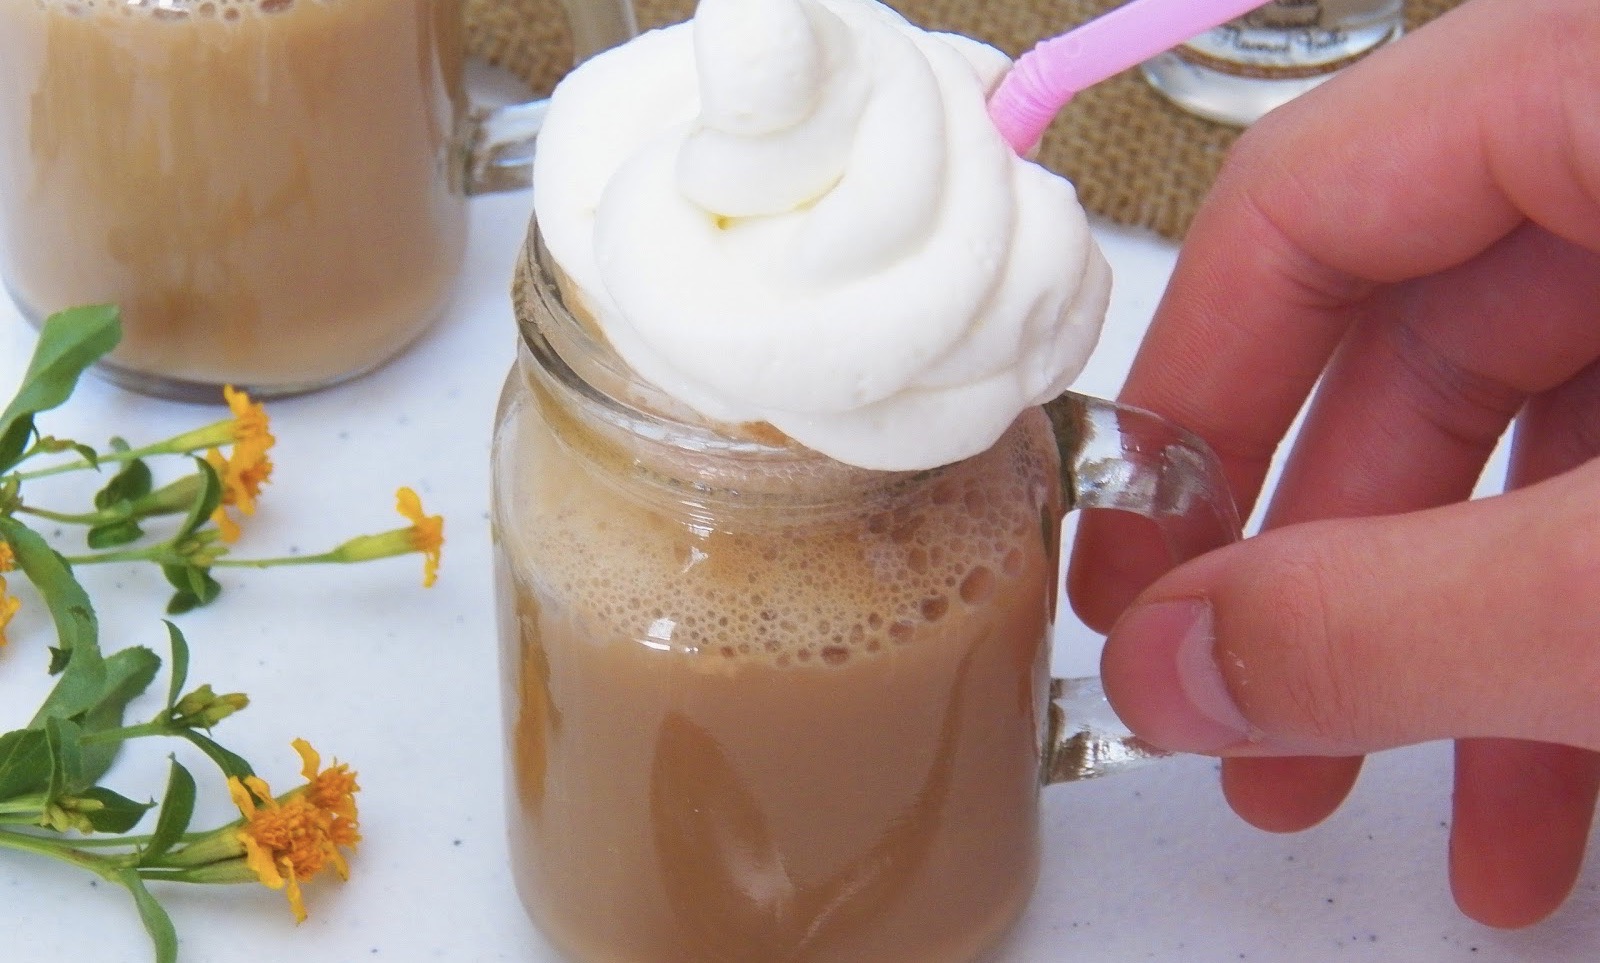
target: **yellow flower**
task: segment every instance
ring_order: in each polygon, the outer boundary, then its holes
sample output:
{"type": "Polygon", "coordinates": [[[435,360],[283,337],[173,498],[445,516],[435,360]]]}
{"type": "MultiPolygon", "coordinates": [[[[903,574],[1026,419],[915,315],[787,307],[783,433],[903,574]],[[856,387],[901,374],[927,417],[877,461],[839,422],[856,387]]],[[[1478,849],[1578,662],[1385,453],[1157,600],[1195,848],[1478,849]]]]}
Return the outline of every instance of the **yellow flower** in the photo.
{"type": "Polygon", "coordinates": [[[224,510],[225,505],[233,507],[246,516],[254,514],[256,501],[264,484],[269,480],[272,466],[267,454],[275,443],[266,412],[260,404],[251,402],[247,394],[225,385],[224,395],[234,416],[231,429],[234,442],[231,452],[226,458],[214,447],[206,452],[206,461],[216,472],[223,486],[222,501],[211,517],[223,540],[231,543],[238,539],[240,532],[238,524],[224,510]]]}
{"type": "Polygon", "coordinates": [[[225,542],[237,541],[240,534],[239,525],[223,510],[227,506],[237,508],[242,515],[254,515],[255,501],[272,470],[272,465],[263,452],[252,458],[249,453],[236,446],[227,460],[214,448],[206,452],[206,460],[216,472],[223,487],[221,502],[211,516],[225,542]]]}
{"type": "Polygon", "coordinates": [[[275,799],[266,783],[256,776],[228,779],[229,790],[244,819],[236,837],[245,849],[246,863],[262,884],[274,889],[284,889],[297,923],[307,918],[300,885],[331,865],[342,878],[348,878],[348,866],[342,849],[354,849],[360,838],[354,793],[359,790],[353,773],[342,763],[320,771],[320,757],[306,741],[298,738],[292,744],[301,757],[306,785],[275,799]]]}
{"type": "MultiPolygon", "coordinates": [[[[21,601],[7,594],[6,580],[0,576],[0,646],[6,645],[7,641],[5,630],[21,606],[21,601]]],[[[0,572],[12,571],[16,566],[15,555],[9,543],[0,539],[0,572]]]]}
{"type": "Polygon", "coordinates": [[[252,402],[246,392],[234,389],[230,384],[224,387],[224,397],[233,415],[232,433],[236,447],[241,445],[264,453],[274,445],[275,439],[270,432],[270,420],[261,404],[252,402]]]}
{"type": "Polygon", "coordinates": [[[336,764],[326,769],[321,769],[320,755],[304,739],[295,739],[292,744],[302,759],[302,775],[307,781],[304,794],[318,809],[335,814],[355,826],[358,816],[353,794],[359,790],[355,775],[346,764],[336,764]]]}
{"type": "Polygon", "coordinates": [[[412,523],[409,533],[413,550],[424,554],[424,587],[431,587],[436,580],[443,540],[443,516],[425,516],[418,494],[408,487],[401,487],[397,492],[397,511],[412,523]]]}
{"type": "MultiPolygon", "coordinates": [[[[0,577],[0,646],[7,645],[7,640],[5,630],[21,606],[21,601],[8,594],[5,578],[0,577]]],[[[0,548],[5,548],[4,543],[0,543],[0,548]]]]}

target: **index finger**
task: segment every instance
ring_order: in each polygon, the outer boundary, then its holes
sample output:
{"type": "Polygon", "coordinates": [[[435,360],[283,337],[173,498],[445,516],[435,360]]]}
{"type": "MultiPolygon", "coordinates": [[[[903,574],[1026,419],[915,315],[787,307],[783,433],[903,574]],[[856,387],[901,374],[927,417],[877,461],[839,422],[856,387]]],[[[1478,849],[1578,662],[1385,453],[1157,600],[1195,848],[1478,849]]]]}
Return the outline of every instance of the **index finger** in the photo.
{"type": "MultiPolygon", "coordinates": [[[[1528,220],[1574,242],[1600,251],[1600,57],[1600,9],[1586,0],[1473,0],[1262,120],[1241,138],[1188,235],[1174,274],[1125,386],[1123,400],[1161,413],[1205,437],[1218,450],[1244,512],[1254,503],[1272,455],[1345,332],[1361,317],[1396,309],[1396,300],[1375,296],[1382,287],[1469,261],[1528,220]]],[[[1085,519],[1076,554],[1096,562],[1074,568],[1074,600],[1087,622],[1103,626],[1165,565],[1140,550],[1105,553],[1106,520],[1085,519]]]]}

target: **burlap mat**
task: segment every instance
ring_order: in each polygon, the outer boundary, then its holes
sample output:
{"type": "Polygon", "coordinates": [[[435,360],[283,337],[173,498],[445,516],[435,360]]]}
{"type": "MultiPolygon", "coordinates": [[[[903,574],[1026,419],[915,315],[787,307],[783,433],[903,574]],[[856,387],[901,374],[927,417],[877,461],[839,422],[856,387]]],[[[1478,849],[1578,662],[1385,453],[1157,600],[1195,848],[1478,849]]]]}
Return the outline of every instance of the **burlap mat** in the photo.
{"type": "MultiPolygon", "coordinates": [[[[1136,71],[1128,71],[1077,96],[1049,129],[1038,154],[1041,163],[1075,181],[1085,207],[1115,221],[1151,229],[1170,238],[1181,238],[1239,130],[1190,116],[1153,91],[1136,71]]],[[[468,0],[470,38],[475,53],[525,79],[538,92],[548,91],[570,63],[571,55],[560,0],[468,0]]],[[[920,26],[977,36],[1015,57],[1038,41],[1094,17],[1122,0],[888,0],[920,26]]],[[[642,30],[685,19],[692,11],[695,0],[635,0],[642,30]]],[[[1407,0],[1407,26],[1413,29],[1457,4],[1461,0],[1407,0]]]]}

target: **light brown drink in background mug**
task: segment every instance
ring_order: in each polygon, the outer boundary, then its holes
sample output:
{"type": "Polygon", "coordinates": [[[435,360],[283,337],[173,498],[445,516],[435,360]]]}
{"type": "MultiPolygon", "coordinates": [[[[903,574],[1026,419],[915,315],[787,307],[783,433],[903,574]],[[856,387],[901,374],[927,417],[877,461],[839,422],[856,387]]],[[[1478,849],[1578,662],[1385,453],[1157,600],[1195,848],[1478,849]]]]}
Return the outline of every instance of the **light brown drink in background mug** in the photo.
{"type": "MultiPolygon", "coordinates": [[[[24,314],[33,322],[70,305],[110,301],[123,309],[124,338],[104,369],[127,386],[160,394],[214,398],[224,382],[272,396],[319,387],[365,372],[402,350],[439,316],[451,292],[465,246],[468,180],[463,0],[0,0],[0,274],[24,314]]],[[[598,47],[624,39],[633,25],[625,0],[607,1],[608,32],[598,47]]]]}

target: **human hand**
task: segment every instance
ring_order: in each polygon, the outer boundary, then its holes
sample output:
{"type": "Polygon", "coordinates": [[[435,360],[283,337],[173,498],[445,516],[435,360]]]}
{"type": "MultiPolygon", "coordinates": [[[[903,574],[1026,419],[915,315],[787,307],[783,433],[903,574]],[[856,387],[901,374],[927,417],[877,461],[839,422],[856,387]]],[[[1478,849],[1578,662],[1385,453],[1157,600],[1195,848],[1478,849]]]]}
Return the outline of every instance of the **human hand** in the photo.
{"type": "Polygon", "coordinates": [[[1600,784],[1600,323],[1600,7],[1590,0],[1473,0],[1259,122],[1241,138],[1196,221],[1121,398],[1192,428],[1217,448],[1243,510],[1256,500],[1276,447],[1314,387],[1317,391],[1264,518],[1263,534],[1177,568],[1125,518],[1093,512],[1081,522],[1069,589],[1086,623],[1110,631],[1102,666],[1108,694],[1132,729],[1159,746],[1224,756],[1223,791],[1243,818],[1268,830],[1300,830],[1333,812],[1354,782],[1363,752],[1447,737],[1457,740],[1450,879],[1462,910],[1489,925],[1522,926],[1553,912],[1576,881],[1600,784]],[[1467,501],[1488,455],[1515,420],[1507,495],[1467,501]]]}

